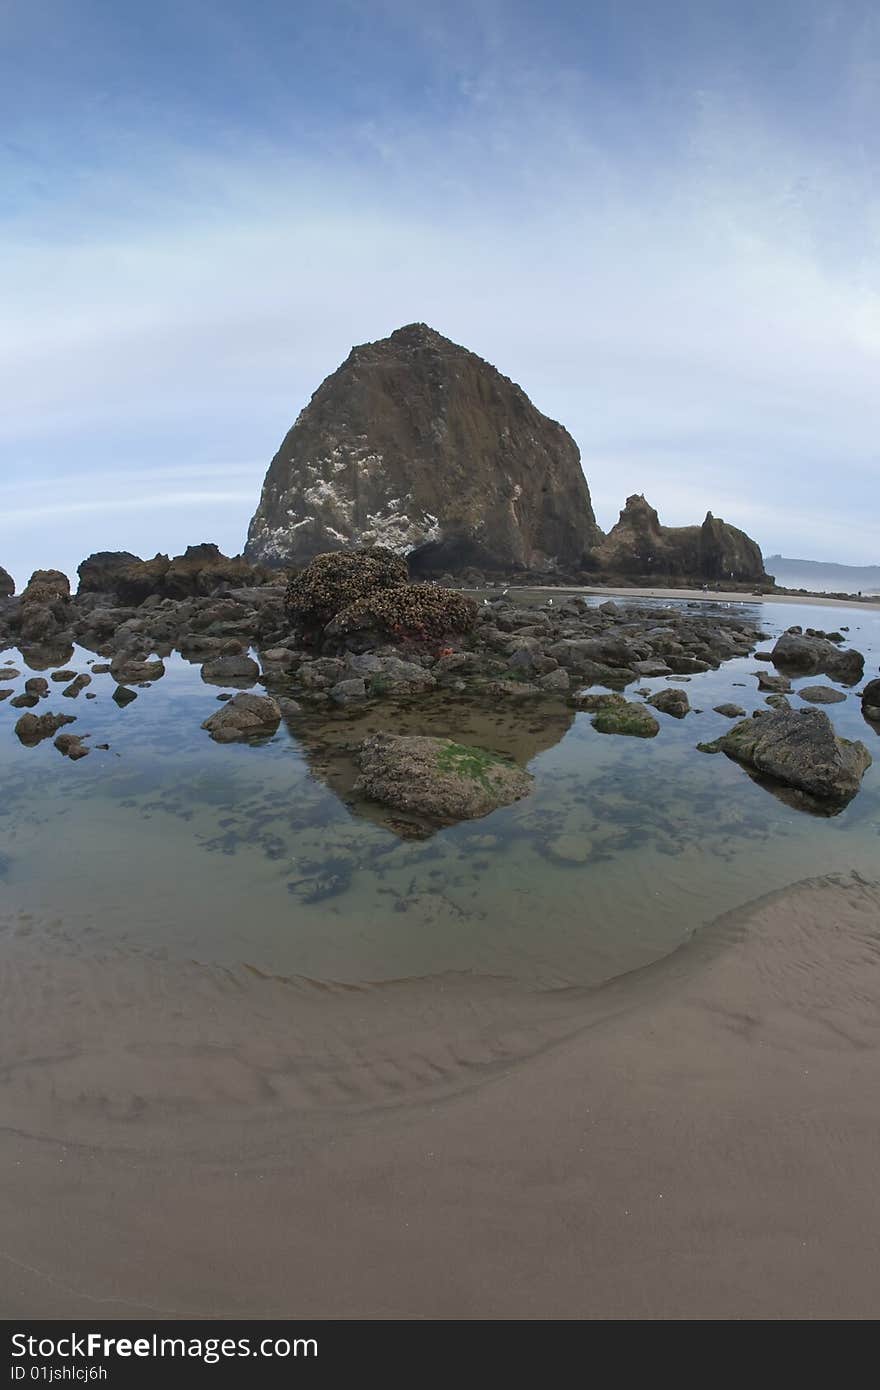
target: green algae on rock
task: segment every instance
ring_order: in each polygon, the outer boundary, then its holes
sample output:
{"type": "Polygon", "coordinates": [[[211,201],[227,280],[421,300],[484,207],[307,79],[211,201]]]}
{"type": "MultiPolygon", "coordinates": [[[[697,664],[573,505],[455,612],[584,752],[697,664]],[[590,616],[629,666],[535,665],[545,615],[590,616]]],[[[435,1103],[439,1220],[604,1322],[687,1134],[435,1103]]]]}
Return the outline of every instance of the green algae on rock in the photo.
{"type": "Polygon", "coordinates": [[[657,720],[644,705],[624,701],[619,704],[609,705],[597,712],[593,719],[593,727],[599,732],[605,734],[617,734],[643,738],[652,738],[659,733],[660,726],[657,720]]]}
{"type": "Polygon", "coordinates": [[[362,741],[357,756],[360,773],[354,788],[355,794],[438,824],[448,824],[481,817],[528,794],[533,782],[532,776],[513,763],[485,749],[459,744],[447,738],[379,733],[362,741]]]}

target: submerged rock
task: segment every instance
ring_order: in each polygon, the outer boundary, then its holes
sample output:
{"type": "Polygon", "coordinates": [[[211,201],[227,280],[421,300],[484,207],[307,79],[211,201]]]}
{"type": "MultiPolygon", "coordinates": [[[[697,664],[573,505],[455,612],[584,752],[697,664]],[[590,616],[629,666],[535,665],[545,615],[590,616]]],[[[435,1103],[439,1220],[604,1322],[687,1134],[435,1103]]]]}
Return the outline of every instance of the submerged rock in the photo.
{"type": "Polygon", "coordinates": [[[202,728],[208,731],[216,742],[228,742],[244,740],[254,736],[267,737],[277,730],[281,720],[281,710],[278,704],[272,697],[241,691],[201,724],[202,728]]]}
{"type": "Polygon", "coordinates": [[[714,707],[714,712],[718,713],[729,718],[743,718],[746,714],[745,709],[734,703],[723,703],[714,707]]]}
{"type": "Polygon", "coordinates": [[[846,694],[829,686],[818,685],[801,688],[797,693],[801,699],[813,704],[831,704],[846,701],[846,694]]]}
{"type": "Polygon", "coordinates": [[[447,738],[380,733],[365,739],[358,749],[357,757],[360,773],[354,788],[355,794],[438,824],[448,824],[481,817],[528,794],[533,782],[532,776],[513,763],[487,750],[457,743],[447,738]]]}
{"type": "Polygon", "coordinates": [[[858,792],[864,773],[873,761],[864,744],[847,740],[837,736],[827,715],[821,709],[768,712],[758,718],[746,719],[718,740],[721,751],[758,773],[800,791],[817,800],[845,804],[858,792]]]}
{"type": "Polygon", "coordinates": [[[112,698],[119,707],[123,708],[137,699],[137,692],[119,684],[113,692],[112,698]]]}

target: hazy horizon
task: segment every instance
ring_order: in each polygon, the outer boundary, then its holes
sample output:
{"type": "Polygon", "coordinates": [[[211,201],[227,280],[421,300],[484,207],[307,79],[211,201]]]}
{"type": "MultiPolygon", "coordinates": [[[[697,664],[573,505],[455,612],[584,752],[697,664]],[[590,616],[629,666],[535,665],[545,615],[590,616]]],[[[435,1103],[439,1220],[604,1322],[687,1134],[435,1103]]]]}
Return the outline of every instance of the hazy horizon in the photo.
{"type": "Polygon", "coordinates": [[[256,1],[246,10],[228,0],[157,0],[147,11],[86,0],[6,0],[0,94],[3,119],[0,283],[7,331],[0,349],[0,561],[21,584],[36,565],[71,569],[93,549],[175,552],[204,539],[239,552],[269,461],[302,405],[356,343],[381,338],[403,323],[421,319],[495,364],[578,441],[599,524],[609,530],[629,493],[645,493],[666,525],[695,524],[711,509],[773,551],[856,565],[877,562],[880,489],[880,191],[880,11],[866,0],[800,0],[587,4],[449,0],[427,13],[397,0],[256,1]]]}

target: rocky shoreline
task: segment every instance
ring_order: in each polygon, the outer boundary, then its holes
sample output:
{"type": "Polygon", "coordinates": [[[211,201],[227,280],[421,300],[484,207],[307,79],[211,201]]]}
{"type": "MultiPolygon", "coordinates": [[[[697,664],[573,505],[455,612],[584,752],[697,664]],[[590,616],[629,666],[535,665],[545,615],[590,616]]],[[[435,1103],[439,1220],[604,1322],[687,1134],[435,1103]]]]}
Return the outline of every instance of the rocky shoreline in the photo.
{"type": "MultiPolygon", "coordinates": [[[[526,606],[508,589],[477,599],[434,583],[411,583],[404,561],[380,547],[320,556],[282,586],[238,559],[228,560],[213,546],[199,546],[172,560],[140,561],[128,555],[93,555],[80,568],[80,590],[72,596],[67,578],[58,571],[36,571],[21,596],[0,599],[0,650],[16,647],[31,670],[51,670],[51,680],[67,700],[94,698],[92,676],[108,673],[116,683],[112,698],[121,706],[165,674],[164,659],[174,653],[199,667],[205,684],[220,686],[221,707],[202,726],[219,743],[272,736],[283,719],[422,697],[433,692],[490,706],[551,700],[591,714],[597,731],[652,739],[661,729],[656,713],[683,720],[691,710],[685,685],[692,676],[752,654],[776,668],[754,673],[774,710],[762,740],[743,724],[705,751],[721,751],[811,799],[843,804],[855,794],[871,756],[863,745],[840,741],[823,710],[789,711],[790,676],[816,673],[853,687],[863,678],[864,661],[839,632],[791,629],[768,651],[756,652],[762,633],[746,613],[609,601],[591,605],[581,596],[559,595],[526,606]],[[95,654],[87,672],[66,669],[77,645],[95,654]],[[651,693],[639,682],[665,677],[671,688],[651,693]],[[822,775],[808,771],[818,758],[822,775]]],[[[0,672],[0,697],[25,710],[15,727],[20,739],[31,746],[48,737],[73,761],[89,750],[75,735],[57,733],[72,716],[31,712],[53,689],[44,677],[30,677],[20,695],[2,685],[20,673],[11,666],[0,672]]],[[[872,679],[864,690],[863,709],[868,720],[878,715],[880,683],[872,679]]],[[[843,696],[828,685],[801,692],[813,704],[829,704],[843,696]]],[[[473,796],[473,786],[460,789],[459,803],[492,810],[491,797],[473,796]]],[[[741,713],[730,704],[719,711],[741,713]]]]}

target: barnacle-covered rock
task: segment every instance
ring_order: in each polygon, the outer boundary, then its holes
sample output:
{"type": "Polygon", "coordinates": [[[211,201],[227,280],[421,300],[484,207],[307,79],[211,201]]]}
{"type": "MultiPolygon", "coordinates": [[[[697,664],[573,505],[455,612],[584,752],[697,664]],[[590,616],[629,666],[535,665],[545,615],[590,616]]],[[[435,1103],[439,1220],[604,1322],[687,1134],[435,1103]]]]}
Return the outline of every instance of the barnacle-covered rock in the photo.
{"type": "Polygon", "coordinates": [[[407,562],[386,548],[379,546],[348,551],[338,551],[317,556],[300,572],[292,576],[288,584],[285,601],[288,615],[300,629],[314,633],[323,628],[341,611],[379,590],[405,585],[408,579],[407,562]]]}
{"type": "Polygon", "coordinates": [[[343,609],[325,628],[327,639],[346,638],[356,633],[374,633],[378,639],[437,640],[453,633],[463,633],[472,629],[476,621],[478,609],[473,600],[458,592],[441,588],[428,583],[414,584],[407,583],[393,588],[377,589],[343,609]]]}

